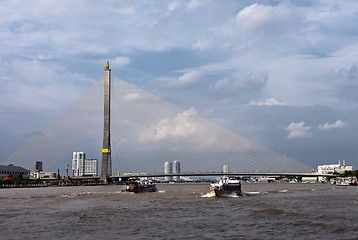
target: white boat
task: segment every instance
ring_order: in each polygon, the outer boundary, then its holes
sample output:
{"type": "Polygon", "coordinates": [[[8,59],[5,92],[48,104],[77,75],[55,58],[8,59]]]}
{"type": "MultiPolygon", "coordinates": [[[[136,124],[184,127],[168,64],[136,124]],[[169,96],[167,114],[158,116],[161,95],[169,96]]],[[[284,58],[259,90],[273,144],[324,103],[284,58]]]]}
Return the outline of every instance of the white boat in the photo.
{"type": "Polygon", "coordinates": [[[219,197],[226,196],[237,195],[235,196],[241,195],[241,180],[233,179],[220,179],[210,184],[210,193],[214,195],[219,197]]]}
{"type": "Polygon", "coordinates": [[[341,186],[348,186],[350,185],[357,186],[357,181],[356,177],[337,177],[336,180],[336,185],[341,186]]]}

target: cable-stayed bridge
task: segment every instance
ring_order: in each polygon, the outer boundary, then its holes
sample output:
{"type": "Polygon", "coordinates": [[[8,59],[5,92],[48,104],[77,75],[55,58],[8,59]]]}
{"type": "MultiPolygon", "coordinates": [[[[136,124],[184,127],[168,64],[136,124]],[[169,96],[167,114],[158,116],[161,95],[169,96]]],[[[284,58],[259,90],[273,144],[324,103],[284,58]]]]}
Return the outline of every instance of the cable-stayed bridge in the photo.
{"type": "Polygon", "coordinates": [[[105,175],[117,175],[117,172],[146,172],[148,175],[164,171],[164,162],[169,161],[179,160],[181,164],[181,172],[203,174],[221,171],[222,165],[226,164],[230,166],[230,172],[243,173],[308,173],[312,171],[310,167],[218,126],[199,117],[194,109],[185,110],[139,88],[115,76],[110,75],[109,64],[104,71],[109,72],[109,76],[105,74],[105,81],[109,79],[109,87],[99,81],[27,142],[4,162],[12,163],[31,168],[35,161],[43,161],[45,166],[52,168],[63,168],[65,164],[72,162],[72,151],[82,151],[92,158],[104,159],[107,155],[105,175]],[[110,137],[106,136],[106,127],[109,131],[110,137]],[[105,147],[105,141],[108,137],[109,142],[105,147]],[[106,97],[108,102],[106,114],[106,97]]]}

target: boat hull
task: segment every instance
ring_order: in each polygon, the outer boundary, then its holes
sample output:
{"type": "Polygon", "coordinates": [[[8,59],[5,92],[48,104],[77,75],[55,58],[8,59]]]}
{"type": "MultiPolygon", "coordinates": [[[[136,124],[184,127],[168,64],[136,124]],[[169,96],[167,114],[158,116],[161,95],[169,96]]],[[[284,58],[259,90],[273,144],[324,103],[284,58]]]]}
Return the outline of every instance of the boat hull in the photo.
{"type": "Polygon", "coordinates": [[[239,192],[238,190],[234,191],[227,191],[215,189],[214,189],[210,192],[214,193],[214,195],[218,197],[233,196],[237,196],[241,195],[241,189],[239,192]]]}
{"type": "Polygon", "coordinates": [[[138,182],[134,182],[132,183],[128,183],[125,189],[125,191],[137,193],[142,192],[156,192],[156,185],[154,184],[146,184],[144,185],[138,182]]]}
{"type": "Polygon", "coordinates": [[[230,181],[215,183],[211,184],[210,191],[210,193],[214,195],[215,196],[221,197],[228,196],[237,196],[241,195],[242,191],[241,190],[241,182],[237,181],[232,181],[228,180],[230,181]]]}

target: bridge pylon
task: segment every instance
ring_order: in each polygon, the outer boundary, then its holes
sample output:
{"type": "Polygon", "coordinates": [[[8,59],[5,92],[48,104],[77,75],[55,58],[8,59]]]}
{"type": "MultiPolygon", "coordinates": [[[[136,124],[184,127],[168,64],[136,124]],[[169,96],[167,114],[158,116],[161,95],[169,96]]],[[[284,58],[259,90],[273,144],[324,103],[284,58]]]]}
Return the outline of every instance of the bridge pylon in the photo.
{"type": "Polygon", "coordinates": [[[111,82],[111,70],[109,67],[109,63],[107,59],[106,65],[104,71],[104,125],[103,138],[102,157],[101,178],[105,183],[109,183],[108,182],[110,178],[109,178],[112,174],[111,153],[111,149],[110,126],[110,96],[111,90],[110,92],[111,82]]]}

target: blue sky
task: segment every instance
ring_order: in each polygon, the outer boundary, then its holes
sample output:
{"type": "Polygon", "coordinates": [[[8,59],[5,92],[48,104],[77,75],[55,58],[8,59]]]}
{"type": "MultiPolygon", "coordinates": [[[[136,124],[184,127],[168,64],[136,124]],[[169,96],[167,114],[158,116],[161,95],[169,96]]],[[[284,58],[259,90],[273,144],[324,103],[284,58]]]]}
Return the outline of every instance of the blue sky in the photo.
{"type": "Polygon", "coordinates": [[[315,168],[319,164],[330,164],[343,160],[358,169],[358,111],[358,31],[356,25],[358,21],[358,1],[307,0],[303,1],[75,1],[21,1],[2,1],[0,11],[0,162],[4,160],[103,76],[105,61],[109,59],[113,74],[143,89],[185,109],[195,108],[198,115],[236,133],[315,168]]]}

